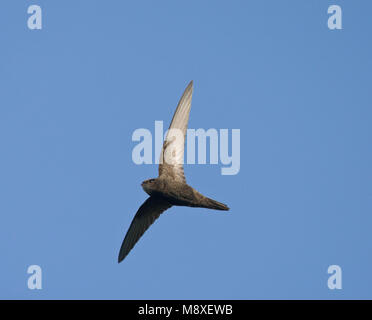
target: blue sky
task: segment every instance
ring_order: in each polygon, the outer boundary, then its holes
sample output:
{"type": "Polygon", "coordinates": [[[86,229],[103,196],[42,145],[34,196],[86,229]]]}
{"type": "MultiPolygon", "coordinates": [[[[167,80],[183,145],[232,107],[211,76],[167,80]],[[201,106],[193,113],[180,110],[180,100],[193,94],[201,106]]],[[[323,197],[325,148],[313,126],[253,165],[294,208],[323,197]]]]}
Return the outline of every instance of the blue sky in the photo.
{"type": "Polygon", "coordinates": [[[371,56],[372,4],[367,1],[275,1],[76,1],[8,1],[3,1],[0,23],[0,255],[0,298],[32,299],[319,299],[372,298],[371,217],[372,201],[371,56]],[[201,192],[231,206],[229,213],[175,206],[160,217],[121,264],[117,264],[117,256],[124,235],[137,209],[147,196],[139,185],[142,181],[157,175],[157,165],[135,165],[132,161],[132,132],[138,128],[153,129],[155,120],[162,120],[168,126],[179,98],[190,79],[195,81],[189,128],[241,129],[241,170],[236,176],[220,175],[220,165],[189,165],[185,167],[187,181],[201,192]],[[27,6],[39,4],[43,11],[43,30],[28,30],[27,25],[27,6]],[[343,9],[343,30],[327,29],[327,7],[334,3],[343,9]],[[27,289],[27,266],[39,264],[43,271],[43,290],[27,289]],[[335,263],[342,268],[342,290],[329,290],[327,268],[335,263]]]}

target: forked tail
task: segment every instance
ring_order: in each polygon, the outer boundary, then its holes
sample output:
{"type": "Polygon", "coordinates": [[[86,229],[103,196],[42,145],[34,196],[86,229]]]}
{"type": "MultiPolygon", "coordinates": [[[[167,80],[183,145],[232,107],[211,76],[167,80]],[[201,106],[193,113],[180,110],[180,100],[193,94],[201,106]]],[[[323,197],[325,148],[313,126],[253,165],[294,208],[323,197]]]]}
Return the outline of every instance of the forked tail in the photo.
{"type": "Polygon", "coordinates": [[[218,210],[229,210],[229,207],[226,205],[222,203],[212,199],[205,197],[202,202],[202,203],[201,207],[218,210]]]}

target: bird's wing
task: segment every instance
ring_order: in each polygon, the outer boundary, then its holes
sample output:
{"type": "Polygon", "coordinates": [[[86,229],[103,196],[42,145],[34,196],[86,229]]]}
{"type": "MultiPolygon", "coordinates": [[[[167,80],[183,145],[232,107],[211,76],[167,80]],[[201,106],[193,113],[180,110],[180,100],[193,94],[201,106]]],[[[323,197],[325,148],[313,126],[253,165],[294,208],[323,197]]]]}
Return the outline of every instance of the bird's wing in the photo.
{"type": "Polygon", "coordinates": [[[160,157],[159,168],[159,176],[165,176],[173,180],[175,180],[186,183],[186,181],[183,168],[185,140],[191,106],[192,95],[193,91],[193,81],[191,81],[185,90],[179,102],[173,117],[166,137],[163,146],[160,157]]]}
{"type": "Polygon", "coordinates": [[[171,204],[162,198],[150,196],[140,207],[135,215],[124,239],[119,253],[118,262],[121,262],[128,254],[140,238],[149,227],[160,215],[163,212],[172,206],[171,204]]]}

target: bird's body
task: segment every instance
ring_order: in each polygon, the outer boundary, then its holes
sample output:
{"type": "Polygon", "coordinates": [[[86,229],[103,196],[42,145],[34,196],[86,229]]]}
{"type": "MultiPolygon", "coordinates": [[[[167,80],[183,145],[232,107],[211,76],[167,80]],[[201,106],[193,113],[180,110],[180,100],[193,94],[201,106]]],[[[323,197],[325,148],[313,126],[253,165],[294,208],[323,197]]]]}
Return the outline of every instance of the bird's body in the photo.
{"type": "Polygon", "coordinates": [[[151,196],[162,198],[167,201],[172,205],[177,206],[181,206],[198,207],[214,209],[221,210],[228,210],[227,206],[223,204],[211,199],[204,196],[196,190],[187,184],[177,181],[163,178],[159,177],[160,178],[147,180],[142,183],[143,190],[151,196]]]}
{"type": "Polygon", "coordinates": [[[152,223],[166,210],[173,206],[179,206],[198,207],[219,210],[230,210],[225,204],[206,197],[187,184],[184,174],[183,167],[184,144],[191,105],[191,101],[193,89],[193,82],[191,81],[185,90],[184,94],[181,98],[174,115],[164,143],[160,158],[159,171],[159,178],[145,180],[142,184],[144,191],[150,196],[139,208],[128,230],[121,247],[118,260],[120,262],[124,259],[139,239],[152,223]]]}

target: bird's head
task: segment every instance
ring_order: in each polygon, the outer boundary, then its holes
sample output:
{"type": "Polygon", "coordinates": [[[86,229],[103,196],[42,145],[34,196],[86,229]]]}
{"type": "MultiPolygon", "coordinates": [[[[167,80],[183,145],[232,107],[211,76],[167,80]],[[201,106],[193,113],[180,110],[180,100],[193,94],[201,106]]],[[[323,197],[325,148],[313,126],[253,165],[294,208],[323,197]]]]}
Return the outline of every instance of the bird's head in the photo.
{"type": "Polygon", "coordinates": [[[144,181],[143,181],[141,185],[145,192],[149,194],[150,196],[152,192],[155,188],[156,183],[156,179],[149,179],[144,181]]]}

